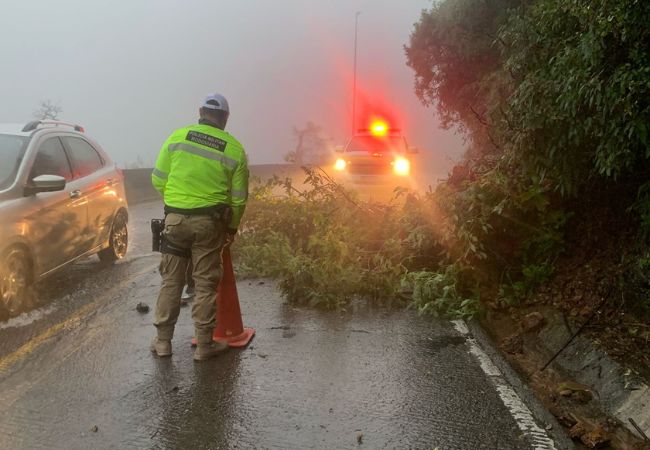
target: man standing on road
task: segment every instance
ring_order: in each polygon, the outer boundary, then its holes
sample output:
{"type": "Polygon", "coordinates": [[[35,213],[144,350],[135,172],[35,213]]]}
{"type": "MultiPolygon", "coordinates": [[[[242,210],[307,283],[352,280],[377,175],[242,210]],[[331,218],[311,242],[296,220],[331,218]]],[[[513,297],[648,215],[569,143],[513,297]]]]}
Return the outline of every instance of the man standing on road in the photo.
{"type": "Polygon", "coordinates": [[[157,336],[152,340],[151,351],[160,357],[172,355],[171,341],[180,309],[180,303],[188,266],[191,260],[195,285],[195,297],[192,310],[197,342],[194,359],[198,361],[208,359],[227,349],[227,344],[214,342],[212,337],[215,326],[216,304],[216,290],[221,277],[221,250],[232,243],[246,206],[249,174],[246,154],[241,144],[224,130],[229,116],[229,107],[225,98],[218,94],[207,95],[199,111],[200,117],[199,124],[175,130],[163,145],[152,174],[152,185],[163,195],[165,207],[165,219],[160,270],[162,283],[156,306],[154,325],[157,329],[157,336]]]}

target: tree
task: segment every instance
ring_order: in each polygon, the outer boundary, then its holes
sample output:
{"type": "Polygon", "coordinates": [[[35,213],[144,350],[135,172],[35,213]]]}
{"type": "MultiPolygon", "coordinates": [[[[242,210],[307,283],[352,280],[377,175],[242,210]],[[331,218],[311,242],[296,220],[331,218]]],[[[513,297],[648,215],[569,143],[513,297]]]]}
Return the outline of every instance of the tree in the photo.
{"type": "Polygon", "coordinates": [[[531,7],[512,16],[499,35],[504,44],[505,68],[512,73],[514,89],[507,105],[502,105],[505,112],[501,125],[502,133],[522,164],[542,176],[554,178],[558,188],[564,192],[577,193],[582,189],[591,190],[594,183],[608,183],[623,179],[647,179],[646,172],[650,167],[650,141],[649,137],[650,108],[650,3],[640,0],[606,0],[595,2],[584,0],[538,0],[531,7]]]}
{"type": "Polygon", "coordinates": [[[59,115],[63,110],[59,103],[53,103],[51,100],[47,99],[40,102],[39,106],[40,107],[33,112],[33,116],[35,119],[44,120],[48,119],[53,120],[57,120],[59,115]]]}
{"type": "Polygon", "coordinates": [[[549,183],[560,192],[576,194],[582,189],[592,189],[591,182],[611,182],[624,176],[642,176],[643,170],[650,170],[650,83],[650,2],[639,0],[496,0],[443,0],[421,15],[406,48],[407,62],[414,69],[416,93],[425,105],[435,104],[444,124],[459,127],[470,139],[478,156],[492,154],[509,161],[510,167],[549,183]]]}
{"type": "Polygon", "coordinates": [[[301,166],[306,164],[313,165],[319,165],[326,164],[331,156],[331,147],[329,139],[322,135],[322,128],[309,120],[303,128],[294,128],[293,133],[297,141],[295,149],[287,153],[284,157],[285,161],[301,166]]]}
{"type": "Polygon", "coordinates": [[[126,162],[125,164],[125,168],[130,169],[138,169],[145,168],[148,166],[147,165],[144,161],[141,155],[137,155],[136,161],[132,162],[126,162]]]}
{"type": "Polygon", "coordinates": [[[435,3],[432,8],[423,12],[410,37],[410,42],[405,48],[407,63],[415,72],[415,91],[425,106],[435,105],[444,126],[459,128],[475,145],[482,146],[491,141],[488,132],[489,112],[496,102],[500,102],[508,94],[502,90],[501,74],[502,58],[498,43],[498,31],[508,18],[508,11],[523,4],[526,0],[447,0],[435,3]]]}

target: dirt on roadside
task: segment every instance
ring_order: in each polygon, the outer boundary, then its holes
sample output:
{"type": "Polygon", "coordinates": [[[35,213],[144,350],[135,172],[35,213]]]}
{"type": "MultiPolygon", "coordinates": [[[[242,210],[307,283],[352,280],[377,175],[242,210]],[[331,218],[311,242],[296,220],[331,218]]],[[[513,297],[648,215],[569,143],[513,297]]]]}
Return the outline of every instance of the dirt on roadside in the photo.
{"type": "Polygon", "coordinates": [[[650,443],[640,440],[630,432],[617,420],[605,413],[598,400],[597,394],[588,386],[580,384],[555,364],[543,369],[553,356],[541,340],[538,333],[546,324],[546,317],[553,314],[552,307],[536,305],[514,310],[490,311],[482,321],[482,326],[486,329],[510,363],[528,383],[541,401],[566,429],[569,435],[580,448],[596,448],[634,450],[650,450],[650,443]]]}
{"type": "Polygon", "coordinates": [[[610,192],[593,195],[599,199],[569,208],[576,213],[566,227],[565,252],[555,263],[555,275],[532,296],[525,304],[510,306],[492,304],[481,322],[513,366],[526,378],[540,399],[557,418],[577,444],[583,448],[650,449],[650,442],[640,440],[619,423],[604,412],[595,393],[587,386],[580,385],[554,363],[542,371],[553,355],[539,333],[550,317],[564,322],[563,328],[570,331],[563,339],[577,331],[595,347],[650,385],[650,253],[638,230],[638,217],[615,201],[625,193],[610,192]]]}

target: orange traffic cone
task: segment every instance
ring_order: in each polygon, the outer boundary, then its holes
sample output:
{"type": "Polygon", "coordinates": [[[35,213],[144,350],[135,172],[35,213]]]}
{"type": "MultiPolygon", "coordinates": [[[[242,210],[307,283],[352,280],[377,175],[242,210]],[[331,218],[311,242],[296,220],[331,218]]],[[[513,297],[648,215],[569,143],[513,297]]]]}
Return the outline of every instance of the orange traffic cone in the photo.
{"type": "MultiPolygon", "coordinates": [[[[224,341],[228,343],[230,347],[246,347],[255,334],[255,329],[251,328],[244,328],[242,320],[234,272],[229,248],[225,248],[222,252],[222,264],[223,274],[217,292],[217,313],[216,317],[217,325],[213,334],[214,341],[224,341]]],[[[196,338],[192,338],[192,345],[196,345],[196,338]]]]}

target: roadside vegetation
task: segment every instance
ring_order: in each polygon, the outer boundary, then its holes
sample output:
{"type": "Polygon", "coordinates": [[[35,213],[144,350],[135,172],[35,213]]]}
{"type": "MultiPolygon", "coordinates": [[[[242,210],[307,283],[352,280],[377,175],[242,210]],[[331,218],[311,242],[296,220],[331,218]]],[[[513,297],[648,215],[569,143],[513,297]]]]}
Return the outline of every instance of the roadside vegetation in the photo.
{"type": "Polygon", "coordinates": [[[641,330],[650,308],[647,240],[650,232],[650,143],[648,136],[650,118],[650,3],[636,0],[504,0],[489,2],[474,0],[442,0],[423,13],[406,48],[408,64],[416,73],[416,93],[425,104],[434,106],[446,126],[456,128],[467,137],[470,145],[463,161],[437,191],[445,194],[446,211],[458,209],[455,235],[477,237],[478,252],[459,277],[488,295],[487,302],[499,307],[528,300],[541,284],[558,278],[558,270],[569,270],[579,285],[546,287],[546,295],[575,315],[588,316],[603,297],[617,297],[616,307],[637,317],[631,333],[641,330]]]}
{"type": "Polygon", "coordinates": [[[397,190],[395,200],[388,205],[371,204],[356,198],[317,169],[306,169],[306,187],[296,188],[289,180],[274,179],[256,189],[238,247],[240,273],[278,277],[281,288],[290,301],[340,309],[357,296],[381,302],[403,301],[424,313],[471,317],[487,307],[506,307],[526,301],[544,284],[557,277],[560,264],[586,265],[591,257],[602,258],[583,276],[592,278],[593,295],[580,295],[587,315],[607,285],[615,285],[626,306],[646,317],[650,308],[650,255],[646,245],[650,234],[650,36],[650,3],[640,0],[495,0],[444,0],[423,12],[406,47],[407,64],[415,71],[416,93],[423,103],[434,107],[445,125],[465,135],[469,146],[462,162],[453,169],[447,180],[425,194],[397,190]]]}

